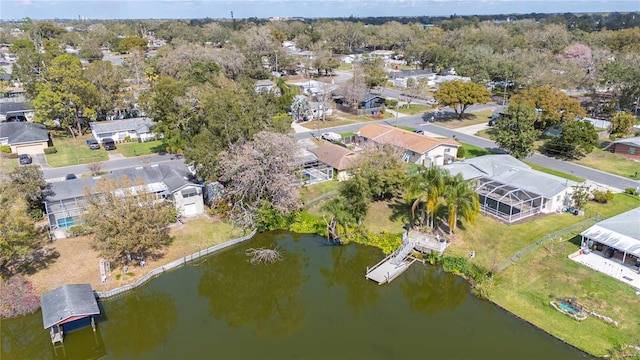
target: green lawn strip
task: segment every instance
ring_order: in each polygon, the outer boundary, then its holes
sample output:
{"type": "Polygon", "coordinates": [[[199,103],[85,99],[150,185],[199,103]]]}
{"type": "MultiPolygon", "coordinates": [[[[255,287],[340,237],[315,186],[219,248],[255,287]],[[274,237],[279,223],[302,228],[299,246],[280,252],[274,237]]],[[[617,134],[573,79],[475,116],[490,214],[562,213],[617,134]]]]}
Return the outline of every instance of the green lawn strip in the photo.
{"type": "Polygon", "coordinates": [[[501,273],[496,275],[488,293],[489,299],[505,309],[578,348],[597,356],[607,355],[611,349],[623,344],[638,344],[640,308],[628,305],[638,302],[632,287],[568,259],[568,255],[578,250],[577,239],[572,242],[566,241],[549,243],[526,256],[501,273]],[[552,294],[557,297],[575,297],[580,303],[602,315],[608,316],[619,322],[620,327],[616,328],[592,317],[580,322],[576,321],[552,308],[549,304],[552,294]]]}
{"type": "Polygon", "coordinates": [[[64,137],[53,138],[53,143],[57,152],[53,154],[46,154],[46,159],[48,164],[53,167],[58,167],[104,161],[108,159],[107,152],[103,149],[91,150],[85,141],[91,137],[87,136],[83,136],[75,139],[64,137]]]}
{"type": "Polygon", "coordinates": [[[592,153],[578,160],[574,160],[573,162],[587,167],[628,178],[634,178],[637,171],[640,175],[640,163],[600,149],[595,149],[592,153]]]}
{"type": "Polygon", "coordinates": [[[395,126],[398,128],[409,131],[414,131],[415,129],[416,128],[409,126],[405,126],[401,125],[399,126],[395,126]]]}
{"type": "Polygon", "coordinates": [[[174,243],[185,243],[193,246],[194,251],[205,249],[209,247],[244,235],[243,230],[228,223],[217,221],[213,221],[206,219],[194,219],[188,221],[186,225],[173,233],[174,237],[174,243]]]}
{"type": "Polygon", "coordinates": [[[480,156],[493,154],[495,153],[490,150],[469,144],[468,143],[460,142],[465,150],[465,158],[468,159],[480,156]]]}
{"type": "Polygon", "coordinates": [[[548,168],[529,162],[524,161],[525,163],[533,169],[542,172],[553,175],[570,180],[581,183],[585,181],[585,179],[576,176],[552,169],[548,168]]]}
{"type": "Polygon", "coordinates": [[[305,203],[318,197],[324,194],[337,190],[339,187],[339,182],[335,181],[329,181],[305,186],[301,188],[300,193],[302,201],[305,203]]]}
{"type": "Polygon", "coordinates": [[[10,173],[16,168],[19,166],[19,161],[16,157],[16,159],[11,159],[0,156],[0,174],[2,175],[6,175],[10,173]]]}
{"type": "Polygon", "coordinates": [[[398,110],[398,112],[404,114],[413,115],[426,112],[431,110],[434,108],[432,107],[427,105],[415,104],[411,104],[408,106],[403,106],[401,105],[398,110]]]}
{"type": "Polygon", "coordinates": [[[126,157],[133,157],[142,155],[146,155],[164,152],[165,150],[165,145],[164,141],[160,140],[145,142],[137,143],[126,143],[118,144],[115,152],[121,153],[126,157]]]}
{"type": "Polygon", "coordinates": [[[586,216],[577,216],[566,213],[558,214],[551,214],[523,223],[510,226],[483,215],[479,215],[473,224],[464,222],[459,230],[461,239],[455,239],[447,249],[446,254],[450,256],[467,256],[471,251],[475,251],[474,263],[479,265],[488,270],[493,271],[499,263],[547,235],[563,229],[585,220],[589,217],[600,213],[600,219],[607,218],[640,206],[640,197],[636,197],[626,194],[616,194],[613,201],[608,204],[599,204],[590,202],[585,209],[586,216]]]}
{"type": "Polygon", "coordinates": [[[454,129],[473,125],[485,123],[489,121],[493,110],[491,109],[486,109],[481,111],[465,113],[462,120],[458,119],[455,115],[447,118],[443,119],[442,118],[436,122],[437,125],[442,127],[454,129]]]}
{"type": "Polygon", "coordinates": [[[339,126],[348,125],[358,122],[354,120],[348,119],[340,119],[332,117],[328,117],[326,121],[318,121],[316,120],[300,124],[301,126],[306,128],[310,130],[322,129],[339,126]]]}

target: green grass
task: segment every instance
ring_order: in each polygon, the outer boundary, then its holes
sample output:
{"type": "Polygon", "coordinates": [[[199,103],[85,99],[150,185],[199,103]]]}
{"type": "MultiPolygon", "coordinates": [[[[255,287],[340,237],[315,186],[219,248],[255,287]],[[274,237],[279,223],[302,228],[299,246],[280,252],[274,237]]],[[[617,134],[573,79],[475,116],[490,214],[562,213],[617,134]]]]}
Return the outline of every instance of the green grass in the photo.
{"type": "Polygon", "coordinates": [[[400,126],[396,126],[396,127],[404,130],[413,132],[415,129],[414,127],[399,125],[400,126]]]}
{"type": "Polygon", "coordinates": [[[133,157],[142,155],[146,155],[160,153],[165,151],[165,142],[161,140],[152,141],[139,143],[128,143],[118,144],[115,152],[121,153],[126,157],[133,157]]]}
{"type": "Polygon", "coordinates": [[[579,177],[574,175],[569,174],[559,171],[541,166],[533,163],[528,162],[524,161],[528,165],[533,169],[542,172],[560,177],[566,179],[581,183],[585,181],[585,179],[579,177]]]}
{"type": "Polygon", "coordinates": [[[410,219],[410,206],[405,203],[402,199],[394,199],[390,201],[380,201],[371,203],[366,216],[363,222],[366,229],[371,232],[378,233],[385,231],[395,233],[402,233],[404,224],[408,223],[410,219]]]}
{"type": "Polygon", "coordinates": [[[640,173],[640,163],[600,149],[595,149],[592,153],[579,160],[574,160],[575,163],[595,169],[627,178],[634,178],[636,172],[640,173]]]}
{"type": "Polygon", "coordinates": [[[417,104],[411,104],[408,106],[400,106],[398,110],[399,113],[407,114],[409,115],[413,115],[426,112],[432,109],[433,107],[425,105],[417,104]]]}
{"type": "Polygon", "coordinates": [[[53,167],[58,167],[104,161],[108,159],[107,152],[103,149],[91,150],[86,144],[86,140],[92,138],[89,136],[82,136],[75,139],[67,137],[54,137],[53,142],[57,152],[53,154],[46,154],[46,159],[48,164],[53,167]]]}
{"type": "Polygon", "coordinates": [[[174,238],[173,245],[203,249],[226,241],[244,235],[243,230],[228,223],[217,221],[213,221],[209,219],[194,219],[189,221],[186,225],[181,228],[172,229],[172,235],[174,238]]]}
{"type": "MultiPolygon", "coordinates": [[[[597,356],[605,355],[608,350],[620,344],[638,344],[640,308],[627,306],[637,301],[632,288],[625,284],[569,260],[567,256],[578,249],[579,239],[575,238],[570,242],[566,236],[564,240],[553,240],[524,257],[481,286],[488,298],[505,309],[579,348],[597,356]],[[552,309],[549,305],[549,293],[561,297],[577,297],[579,301],[600,313],[620,322],[619,330],[592,317],[580,323],[552,309]]],[[[447,251],[447,255],[465,257],[473,250],[476,255],[473,262],[489,270],[493,269],[502,261],[546,235],[585,220],[585,218],[568,214],[552,214],[521,224],[509,226],[480,215],[474,224],[465,224],[447,251]]],[[[616,194],[612,202],[604,205],[591,203],[587,206],[587,214],[599,213],[604,217],[610,217],[640,206],[640,198],[624,194],[616,194]]]]}
{"type": "Polygon", "coordinates": [[[19,166],[19,160],[17,159],[10,159],[3,157],[5,156],[0,156],[0,173],[1,175],[5,175],[11,173],[13,170],[19,166]]]}
{"type": "Polygon", "coordinates": [[[487,149],[476,146],[466,143],[460,142],[465,150],[465,158],[468,159],[486,155],[494,154],[492,151],[487,149]]]}
{"type": "Polygon", "coordinates": [[[335,181],[328,181],[325,182],[309,185],[302,187],[300,192],[302,201],[306,203],[307,202],[320,196],[326,193],[337,190],[339,187],[339,182],[335,181]]]}

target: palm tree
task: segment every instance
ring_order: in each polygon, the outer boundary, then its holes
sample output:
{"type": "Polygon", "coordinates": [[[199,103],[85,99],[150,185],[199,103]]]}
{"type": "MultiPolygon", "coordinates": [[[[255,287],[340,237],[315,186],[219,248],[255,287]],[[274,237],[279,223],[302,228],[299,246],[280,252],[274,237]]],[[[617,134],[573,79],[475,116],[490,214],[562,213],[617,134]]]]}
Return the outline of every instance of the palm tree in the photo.
{"type": "Polygon", "coordinates": [[[415,218],[415,211],[419,205],[421,210],[420,223],[421,227],[426,222],[427,227],[433,227],[434,223],[434,215],[438,200],[443,193],[444,189],[446,175],[445,170],[435,166],[433,166],[409,176],[406,186],[406,196],[409,201],[413,201],[412,206],[412,217],[415,218]]]}
{"type": "Polygon", "coordinates": [[[449,228],[449,234],[451,235],[456,228],[458,217],[461,217],[468,221],[473,222],[480,209],[479,198],[469,183],[464,180],[461,174],[459,174],[454,177],[449,177],[444,193],[448,210],[449,228]]]}

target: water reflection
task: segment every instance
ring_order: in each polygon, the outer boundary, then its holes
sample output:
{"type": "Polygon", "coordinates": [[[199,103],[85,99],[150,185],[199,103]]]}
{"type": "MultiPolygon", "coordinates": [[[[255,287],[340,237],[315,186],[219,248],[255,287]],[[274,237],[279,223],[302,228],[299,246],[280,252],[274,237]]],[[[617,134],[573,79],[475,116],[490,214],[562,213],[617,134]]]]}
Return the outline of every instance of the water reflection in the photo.
{"type": "Polygon", "coordinates": [[[400,287],[401,293],[409,300],[410,310],[423,312],[431,315],[444,309],[453,310],[463,302],[467,296],[468,290],[468,283],[460,277],[444,272],[442,268],[430,267],[418,263],[412,265],[403,276],[397,279],[401,281],[400,287]]]}
{"type": "MultiPolygon", "coordinates": [[[[209,259],[198,286],[198,294],[208,299],[210,305],[209,314],[217,319],[224,319],[230,327],[246,327],[261,337],[280,337],[293,333],[302,328],[306,320],[306,310],[300,296],[302,285],[309,277],[302,270],[308,266],[309,259],[293,247],[279,247],[284,260],[267,264],[250,264],[245,255],[246,245],[233,250],[233,256],[215,256],[209,259]]],[[[275,248],[284,237],[276,234],[266,234],[251,242],[251,248],[275,248]]]]}
{"type": "Polygon", "coordinates": [[[53,358],[52,345],[47,331],[43,329],[42,316],[40,310],[35,314],[29,315],[13,319],[4,319],[0,320],[0,326],[2,330],[0,356],[1,359],[49,359],[53,358]]]}
{"type": "Polygon", "coordinates": [[[178,315],[174,298],[166,294],[144,290],[135,292],[121,299],[109,303],[110,312],[106,313],[107,319],[100,322],[99,326],[104,328],[105,341],[109,346],[109,353],[116,357],[139,357],[153,350],[166,343],[177,323],[178,315]]]}
{"type": "Polygon", "coordinates": [[[349,245],[345,246],[333,246],[331,250],[331,267],[321,267],[320,272],[326,280],[327,287],[331,288],[337,285],[342,286],[347,290],[347,306],[355,313],[362,313],[368,308],[372,308],[378,305],[380,297],[380,293],[376,287],[372,282],[365,280],[363,272],[367,265],[371,266],[374,264],[368,264],[362,260],[368,261],[372,256],[364,256],[358,253],[360,251],[375,250],[372,252],[379,252],[372,248],[358,247],[354,245],[349,245]]]}

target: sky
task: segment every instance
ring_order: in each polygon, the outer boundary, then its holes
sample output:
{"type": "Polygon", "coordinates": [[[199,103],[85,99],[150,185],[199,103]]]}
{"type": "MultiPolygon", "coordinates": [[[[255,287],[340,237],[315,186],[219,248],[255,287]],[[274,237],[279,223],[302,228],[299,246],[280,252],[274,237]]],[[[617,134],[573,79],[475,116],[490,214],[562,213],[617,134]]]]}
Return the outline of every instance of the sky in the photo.
{"type": "Polygon", "coordinates": [[[235,19],[254,17],[260,18],[279,17],[334,17],[421,16],[477,15],[521,13],[548,13],[625,12],[640,11],[640,0],[539,0],[535,1],[517,0],[340,0],[176,0],[0,0],[0,20],[20,19],[27,17],[34,19],[76,19],[80,18],[95,19],[155,19],[230,18],[232,11],[235,19]]]}

